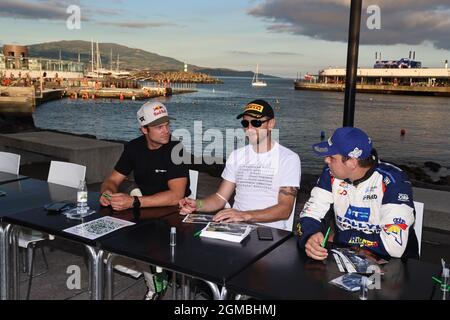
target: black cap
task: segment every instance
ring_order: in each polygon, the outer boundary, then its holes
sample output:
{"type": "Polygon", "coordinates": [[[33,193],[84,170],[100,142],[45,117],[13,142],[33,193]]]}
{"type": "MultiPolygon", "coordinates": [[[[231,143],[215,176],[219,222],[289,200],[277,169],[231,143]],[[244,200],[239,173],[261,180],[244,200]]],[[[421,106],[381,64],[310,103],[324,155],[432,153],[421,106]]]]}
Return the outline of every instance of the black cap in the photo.
{"type": "Polygon", "coordinates": [[[260,99],[258,99],[248,103],[245,107],[244,112],[237,116],[237,120],[243,117],[244,115],[248,115],[257,118],[261,118],[265,116],[266,116],[271,119],[274,118],[274,112],[272,108],[269,103],[264,100],[260,99]]]}

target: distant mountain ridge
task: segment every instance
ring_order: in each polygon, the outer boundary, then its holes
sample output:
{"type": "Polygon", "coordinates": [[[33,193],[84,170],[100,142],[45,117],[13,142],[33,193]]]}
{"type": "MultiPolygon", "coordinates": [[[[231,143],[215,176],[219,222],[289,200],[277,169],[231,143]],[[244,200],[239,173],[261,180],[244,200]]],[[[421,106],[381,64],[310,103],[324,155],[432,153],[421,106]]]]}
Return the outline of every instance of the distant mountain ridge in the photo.
{"type": "MultiPolygon", "coordinates": [[[[133,70],[168,71],[180,71],[184,69],[184,62],[168,57],[160,55],[140,49],[132,48],[114,43],[99,43],[99,48],[103,68],[109,69],[111,67],[116,70],[117,55],[119,54],[119,63],[120,69],[133,70]],[[111,59],[111,49],[112,51],[112,62],[111,59]]],[[[77,61],[80,54],[80,61],[89,66],[91,62],[91,42],[87,41],[77,40],[68,41],[59,41],[28,45],[30,56],[54,59],[59,59],[61,51],[61,59],[68,60],[77,61]]],[[[192,65],[188,65],[189,70],[208,74],[212,76],[236,76],[253,77],[253,71],[239,71],[221,68],[208,68],[192,65]]],[[[96,51],[96,43],[94,43],[94,56],[96,51]]],[[[261,75],[261,77],[274,77],[269,75],[261,75]]]]}

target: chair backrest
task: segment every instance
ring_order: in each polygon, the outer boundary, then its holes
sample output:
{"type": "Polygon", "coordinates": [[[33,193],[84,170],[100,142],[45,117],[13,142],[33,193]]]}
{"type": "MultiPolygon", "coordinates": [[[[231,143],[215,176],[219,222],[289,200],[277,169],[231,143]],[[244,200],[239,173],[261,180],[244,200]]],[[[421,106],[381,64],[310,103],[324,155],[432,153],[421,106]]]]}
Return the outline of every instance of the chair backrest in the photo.
{"type": "Polygon", "coordinates": [[[47,182],[68,186],[74,188],[78,188],[80,181],[85,179],[86,167],[81,165],[76,164],[67,162],[55,161],[51,161],[47,182]]]}
{"type": "Polygon", "coordinates": [[[191,199],[196,199],[197,191],[198,178],[199,172],[195,170],[189,170],[190,188],[191,193],[189,197],[191,199]]]}
{"type": "Polygon", "coordinates": [[[290,216],[286,221],[286,228],[285,230],[289,231],[293,231],[293,225],[295,216],[296,200],[296,198],[293,205],[293,208],[290,216]]]}
{"type": "Polygon", "coordinates": [[[414,231],[415,231],[418,242],[419,257],[421,254],[421,243],[422,233],[423,221],[424,207],[424,203],[414,201],[415,212],[415,216],[414,231]]]}
{"type": "Polygon", "coordinates": [[[21,156],[17,154],[6,152],[0,152],[0,171],[18,175],[17,174],[19,173],[20,162],[20,158],[21,156]]]}

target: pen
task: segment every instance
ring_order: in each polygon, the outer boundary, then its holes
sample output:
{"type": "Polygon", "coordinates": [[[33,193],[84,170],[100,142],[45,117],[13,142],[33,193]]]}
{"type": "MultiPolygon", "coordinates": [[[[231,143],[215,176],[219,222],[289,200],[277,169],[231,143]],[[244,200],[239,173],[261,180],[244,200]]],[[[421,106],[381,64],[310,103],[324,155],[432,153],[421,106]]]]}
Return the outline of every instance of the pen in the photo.
{"type": "MultiPolygon", "coordinates": [[[[442,285],[442,281],[437,278],[433,276],[432,279],[439,284],[442,285]]],[[[446,285],[448,286],[446,287],[450,289],[450,285],[446,285]]]]}
{"type": "Polygon", "coordinates": [[[111,196],[109,194],[103,193],[102,196],[110,200],[111,200],[111,196]]]}
{"type": "Polygon", "coordinates": [[[198,237],[200,234],[202,230],[197,231],[194,235],[194,237],[198,237]]]}
{"type": "Polygon", "coordinates": [[[328,227],[328,229],[324,238],[321,244],[322,247],[325,247],[326,246],[329,235],[331,228],[332,227],[328,227]]]}

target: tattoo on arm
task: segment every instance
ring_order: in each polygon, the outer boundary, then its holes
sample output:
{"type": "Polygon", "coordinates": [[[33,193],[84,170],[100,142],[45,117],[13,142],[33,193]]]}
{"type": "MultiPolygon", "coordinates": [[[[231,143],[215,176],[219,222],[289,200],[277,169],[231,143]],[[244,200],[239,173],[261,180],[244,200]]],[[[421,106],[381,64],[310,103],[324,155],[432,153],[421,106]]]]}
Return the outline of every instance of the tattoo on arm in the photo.
{"type": "Polygon", "coordinates": [[[291,196],[295,198],[297,196],[298,188],[294,187],[280,187],[279,192],[280,193],[287,196],[291,196]]]}

